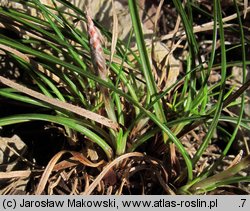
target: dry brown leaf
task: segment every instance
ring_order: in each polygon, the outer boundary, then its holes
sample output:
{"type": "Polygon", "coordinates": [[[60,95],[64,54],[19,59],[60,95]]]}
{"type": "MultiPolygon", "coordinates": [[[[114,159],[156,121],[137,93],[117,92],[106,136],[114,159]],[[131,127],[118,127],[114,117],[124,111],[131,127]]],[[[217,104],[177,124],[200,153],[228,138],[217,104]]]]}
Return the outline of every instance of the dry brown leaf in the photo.
{"type": "Polygon", "coordinates": [[[51,182],[51,184],[49,184],[48,191],[48,195],[52,195],[53,193],[54,188],[57,187],[60,182],[61,178],[61,175],[59,175],[56,180],[55,182],[51,182]]]}
{"type": "Polygon", "coordinates": [[[133,153],[128,153],[121,156],[117,158],[108,164],[103,170],[91,184],[88,188],[86,188],[83,194],[84,195],[90,195],[95,188],[96,188],[103,178],[110,170],[112,168],[116,165],[120,163],[121,161],[130,157],[141,157],[145,156],[141,153],[137,152],[131,152],[133,153]]]}
{"type": "Polygon", "coordinates": [[[16,171],[4,172],[0,172],[0,179],[4,179],[17,178],[29,177],[31,173],[31,171],[29,170],[19,170],[21,171],[16,171]]]}
{"type": "Polygon", "coordinates": [[[48,164],[40,180],[36,191],[35,192],[36,195],[40,195],[43,191],[45,187],[51,173],[55,167],[56,164],[61,157],[63,155],[67,153],[73,154],[72,155],[76,160],[80,162],[84,165],[91,166],[91,167],[95,167],[99,166],[102,162],[102,161],[98,163],[93,163],[86,158],[82,155],[81,154],[81,153],[69,151],[64,150],[59,152],[55,155],[53,157],[48,164]]]}
{"type": "Polygon", "coordinates": [[[160,17],[160,15],[164,1],[165,0],[161,0],[157,9],[156,12],[154,24],[154,33],[156,33],[158,22],[158,21],[160,17]]]}
{"type": "Polygon", "coordinates": [[[103,178],[104,182],[106,185],[110,185],[112,186],[116,184],[117,182],[117,176],[115,172],[111,167],[110,169],[103,178]]]}
{"type": "Polygon", "coordinates": [[[170,51],[170,50],[164,43],[160,42],[155,42],[154,44],[153,51],[154,59],[157,64],[159,70],[161,70],[161,73],[159,74],[160,78],[158,82],[158,86],[161,86],[162,82],[165,81],[164,89],[166,89],[168,88],[176,82],[180,72],[180,61],[176,60],[170,51]]]}
{"type": "Polygon", "coordinates": [[[236,156],[232,162],[228,167],[227,169],[228,169],[237,164],[241,161],[243,154],[243,150],[240,150],[240,151],[237,156],[236,156]]]}
{"type": "Polygon", "coordinates": [[[24,142],[16,135],[15,135],[10,138],[6,137],[0,137],[0,171],[10,171],[15,167],[17,166],[22,156],[26,151],[26,146],[24,142]]]}
{"type": "Polygon", "coordinates": [[[248,4],[248,0],[244,0],[244,19],[245,19],[248,11],[247,10],[248,4]]]}
{"type": "Polygon", "coordinates": [[[86,172],[84,175],[85,182],[85,186],[84,191],[86,191],[89,187],[90,183],[89,180],[90,182],[89,176],[86,172]]]}
{"type": "Polygon", "coordinates": [[[85,157],[82,153],[76,152],[70,152],[74,158],[74,159],[78,161],[84,165],[91,167],[95,167],[93,168],[100,166],[102,164],[103,164],[104,161],[103,160],[99,162],[95,163],[92,162],[85,157]]]}
{"type": "MultiPolygon", "coordinates": [[[[206,31],[213,30],[213,26],[214,22],[212,21],[198,26],[194,26],[193,29],[193,33],[203,32],[206,31]]],[[[184,30],[181,30],[181,31],[170,33],[161,37],[161,41],[166,40],[168,40],[176,36],[182,36],[182,39],[185,39],[186,37],[184,30]]],[[[226,24],[226,22],[233,20],[237,18],[237,13],[235,13],[222,19],[223,23],[224,23],[223,27],[225,28],[230,27],[233,25],[231,24],[226,24]]],[[[247,7],[245,11],[248,12],[250,11],[250,7],[247,7]]],[[[243,13],[241,10],[240,14],[243,15],[243,13]]]]}
{"type": "Polygon", "coordinates": [[[11,53],[17,56],[25,61],[30,64],[31,64],[35,71],[36,70],[37,70],[43,73],[49,77],[57,83],[61,83],[61,82],[60,78],[48,70],[46,69],[41,65],[30,58],[25,54],[15,49],[5,45],[1,44],[0,45],[0,49],[2,49],[11,53]]]}
{"type": "Polygon", "coordinates": [[[76,161],[75,163],[75,160],[71,158],[71,159],[64,160],[58,163],[54,166],[53,171],[59,171],[69,168],[73,167],[77,165],[78,165],[76,161]]]}
{"type": "Polygon", "coordinates": [[[45,187],[49,177],[55,165],[61,157],[64,154],[68,152],[66,151],[62,151],[60,152],[59,152],[51,159],[46,168],[44,171],[44,172],[40,180],[36,191],[35,192],[36,195],[40,195],[43,191],[45,187]]]}
{"type": "Polygon", "coordinates": [[[62,108],[66,110],[81,116],[87,118],[118,131],[119,125],[115,122],[105,117],[77,106],[52,98],[48,97],[47,96],[33,90],[25,87],[6,78],[2,76],[0,76],[0,83],[2,83],[8,86],[21,92],[33,97],[42,101],[48,103],[57,107],[62,108]]]}

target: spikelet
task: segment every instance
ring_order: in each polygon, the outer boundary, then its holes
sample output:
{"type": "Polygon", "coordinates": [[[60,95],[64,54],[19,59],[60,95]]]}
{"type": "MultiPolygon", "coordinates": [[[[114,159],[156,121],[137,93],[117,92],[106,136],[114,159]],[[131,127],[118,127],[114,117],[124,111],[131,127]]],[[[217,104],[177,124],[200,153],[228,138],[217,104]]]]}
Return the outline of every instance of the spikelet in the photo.
{"type": "MultiPolygon", "coordinates": [[[[106,63],[105,61],[104,54],[101,42],[101,36],[94,24],[90,16],[88,9],[86,8],[87,28],[87,30],[89,38],[89,42],[91,50],[91,57],[93,65],[95,70],[95,74],[97,74],[102,80],[107,81],[108,81],[108,71],[106,67],[106,63]]],[[[114,109],[114,105],[110,97],[108,89],[104,87],[100,87],[100,90],[103,96],[106,111],[109,118],[114,121],[117,122],[116,114],[115,113],[114,109]]]]}
{"type": "Polygon", "coordinates": [[[94,66],[95,72],[100,78],[106,81],[108,80],[108,73],[105,60],[102,46],[101,42],[101,38],[97,28],[95,26],[90,16],[88,9],[86,9],[87,26],[87,30],[89,38],[89,42],[91,50],[91,56],[92,62],[94,66]]]}

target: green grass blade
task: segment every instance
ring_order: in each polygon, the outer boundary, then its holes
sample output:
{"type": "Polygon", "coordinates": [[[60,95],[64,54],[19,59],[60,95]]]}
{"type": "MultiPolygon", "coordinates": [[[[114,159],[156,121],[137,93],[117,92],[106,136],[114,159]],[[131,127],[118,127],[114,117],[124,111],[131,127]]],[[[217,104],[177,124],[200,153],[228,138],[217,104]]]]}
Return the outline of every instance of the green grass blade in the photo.
{"type": "MultiPolygon", "coordinates": [[[[201,145],[197,151],[193,159],[193,165],[197,162],[207,147],[213,134],[215,129],[216,129],[219,119],[223,106],[224,91],[226,79],[226,67],[227,69],[226,60],[226,53],[224,36],[224,32],[222,18],[222,13],[220,3],[219,1],[214,1],[214,16],[218,14],[219,30],[221,45],[221,67],[222,65],[221,74],[221,80],[220,89],[221,91],[219,95],[217,104],[216,105],[216,111],[215,111],[213,120],[203,141],[201,145]]],[[[213,24],[216,25],[216,23],[213,24]]]]}
{"type": "MultiPolygon", "coordinates": [[[[135,0],[130,0],[128,1],[129,5],[129,8],[131,16],[133,26],[140,56],[142,68],[143,75],[144,75],[147,86],[149,96],[153,102],[157,94],[157,90],[155,82],[152,73],[151,67],[148,56],[146,48],[144,41],[144,37],[143,34],[140,20],[137,8],[137,5],[135,0]]],[[[161,123],[165,123],[167,121],[166,120],[162,105],[160,100],[153,105],[157,117],[160,119],[161,123]]],[[[164,138],[164,141],[167,141],[167,137],[163,134],[164,138]]]]}
{"type": "Polygon", "coordinates": [[[219,186],[215,183],[219,183],[223,184],[225,183],[224,179],[229,179],[236,174],[242,170],[248,168],[246,167],[250,166],[250,155],[249,155],[243,159],[237,164],[215,175],[201,181],[197,183],[190,188],[190,191],[203,190],[213,187],[215,188],[219,186]]]}
{"type": "Polygon", "coordinates": [[[59,116],[55,116],[43,114],[20,114],[22,115],[17,115],[9,116],[4,118],[0,118],[0,126],[4,126],[14,124],[31,121],[32,120],[47,121],[56,123],[68,127],[85,135],[102,148],[110,160],[113,156],[113,151],[111,147],[107,144],[107,142],[100,137],[95,133],[80,124],[75,120],[64,117],[59,116]]]}

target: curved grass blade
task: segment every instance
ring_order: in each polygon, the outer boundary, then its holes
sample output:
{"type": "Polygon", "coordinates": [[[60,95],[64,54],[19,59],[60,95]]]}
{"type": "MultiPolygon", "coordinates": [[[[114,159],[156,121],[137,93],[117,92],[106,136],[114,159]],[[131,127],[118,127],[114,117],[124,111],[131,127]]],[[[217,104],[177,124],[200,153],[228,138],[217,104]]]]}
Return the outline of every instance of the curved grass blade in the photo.
{"type": "Polygon", "coordinates": [[[60,108],[62,108],[68,111],[70,111],[76,114],[100,123],[106,126],[115,129],[116,131],[119,127],[116,123],[106,118],[95,113],[71,104],[63,102],[53,98],[48,97],[38,92],[32,90],[14,82],[1,76],[0,77],[0,82],[8,86],[33,97],[60,108]]]}
{"type": "MultiPolygon", "coordinates": [[[[219,27],[219,31],[221,44],[221,67],[222,65],[221,73],[221,79],[220,90],[222,90],[219,95],[217,104],[216,105],[216,111],[215,111],[213,120],[203,141],[201,145],[197,151],[193,159],[192,160],[193,166],[198,161],[203,153],[207,147],[213,134],[214,130],[215,130],[218,123],[219,119],[223,106],[224,90],[226,82],[226,66],[227,68],[226,61],[226,54],[225,45],[224,32],[221,11],[220,1],[214,1],[214,15],[218,16],[219,27]]],[[[213,24],[216,26],[217,22],[213,24]]]]}
{"type": "MultiPolygon", "coordinates": [[[[225,170],[224,171],[210,177],[199,182],[195,184],[189,189],[191,192],[195,192],[201,190],[205,190],[211,188],[217,188],[219,185],[216,183],[220,183],[220,185],[226,185],[225,180],[228,179],[236,174],[242,170],[248,168],[246,167],[250,166],[250,155],[248,155],[248,156],[244,158],[237,164],[236,165],[225,170]]],[[[243,176],[242,180],[244,178],[243,176]]]]}
{"type": "Polygon", "coordinates": [[[110,160],[113,156],[113,151],[111,147],[107,144],[107,142],[100,137],[95,133],[78,123],[76,120],[65,117],[59,116],[55,116],[43,114],[22,114],[20,115],[16,115],[10,116],[3,118],[0,119],[0,126],[4,126],[14,124],[25,122],[30,122],[28,121],[35,120],[46,121],[56,123],[68,127],[85,135],[102,148],[110,160]]]}
{"type": "MultiPolygon", "coordinates": [[[[214,171],[221,162],[225,156],[226,156],[232,145],[234,141],[240,126],[242,126],[243,127],[241,123],[242,123],[243,113],[244,113],[245,99],[244,91],[239,93],[241,93],[241,95],[240,110],[237,119],[233,133],[230,135],[231,137],[222,153],[221,154],[220,158],[217,160],[209,170],[200,176],[200,178],[205,178],[209,176],[214,171]]],[[[243,27],[238,6],[235,0],[234,0],[234,4],[236,8],[238,19],[239,24],[240,28],[241,43],[242,51],[242,71],[243,69],[242,80],[243,85],[242,87],[246,84],[246,56],[245,51],[246,53],[245,44],[245,43],[243,27]]],[[[229,97],[224,101],[224,105],[222,106],[227,106],[229,97]]],[[[237,95],[233,98],[232,99],[232,95],[230,96],[231,100],[236,98],[237,95]]],[[[239,91],[241,88],[241,87],[238,89],[239,91]]]]}
{"type": "MultiPolygon", "coordinates": [[[[144,41],[144,37],[143,34],[140,20],[137,8],[137,5],[135,0],[130,0],[128,1],[129,5],[129,8],[131,16],[133,26],[135,34],[136,40],[140,54],[142,69],[141,69],[145,78],[145,79],[147,86],[149,98],[150,98],[153,102],[157,94],[157,90],[154,78],[153,77],[151,68],[146,48],[144,41]]],[[[160,100],[153,105],[156,115],[159,119],[162,124],[166,123],[166,119],[162,105],[160,100]]],[[[168,138],[166,133],[163,133],[163,138],[165,142],[166,142],[168,138]]]]}

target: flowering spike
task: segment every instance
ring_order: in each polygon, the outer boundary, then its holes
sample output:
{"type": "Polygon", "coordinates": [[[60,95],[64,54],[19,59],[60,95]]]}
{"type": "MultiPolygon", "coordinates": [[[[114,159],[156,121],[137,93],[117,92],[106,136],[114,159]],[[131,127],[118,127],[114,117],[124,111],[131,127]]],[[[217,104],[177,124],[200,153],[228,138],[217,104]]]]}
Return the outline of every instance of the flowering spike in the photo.
{"type": "Polygon", "coordinates": [[[106,81],[107,81],[108,77],[108,73],[106,68],[106,64],[105,60],[102,46],[101,42],[101,38],[98,32],[98,30],[95,26],[91,18],[88,10],[86,9],[87,26],[87,30],[89,38],[89,42],[91,50],[91,57],[96,73],[97,74],[101,77],[100,78],[106,81]]]}
{"type": "MultiPolygon", "coordinates": [[[[101,38],[97,28],[95,26],[90,16],[88,9],[86,8],[87,28],[87,30],[89,38],[89,42],[91,50],[91,57],[95,72],[102,80],[108,81],[108,71],[106,67],[106,64],[102,47],[101,42],[101,38]]],[[[109,118],[114,121],[117,122],[116,113],[115,115],[114,107],[113,103],[110,97],[108,89],[104,87],[100,87],[100,91],[102,92],[103,97],[106,111],[109,118]]]]}

